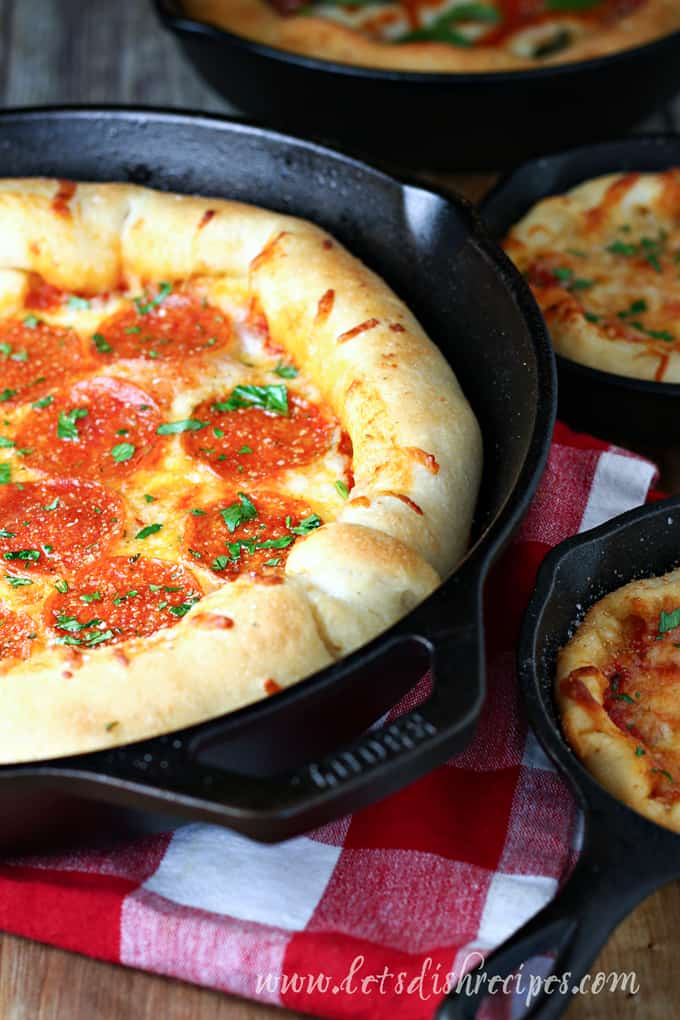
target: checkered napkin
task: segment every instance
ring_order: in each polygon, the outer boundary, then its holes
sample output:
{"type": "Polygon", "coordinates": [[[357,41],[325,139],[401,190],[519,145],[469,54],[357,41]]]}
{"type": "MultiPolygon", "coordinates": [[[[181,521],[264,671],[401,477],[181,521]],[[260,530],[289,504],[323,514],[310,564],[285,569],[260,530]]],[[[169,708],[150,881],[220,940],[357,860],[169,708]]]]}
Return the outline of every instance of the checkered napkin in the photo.
{"type": "MultiPolygon", "coordinates": [[[[0,865],[0,928],[82,953],[325,1017],[431,1018],[449,971],[457,975],[514,931],[550,899],[577,854],[578,820],[571,798],[528,730],[518,700],[514,668],[514,645],[537,566],[549,548],[571,534],[594,526],[647,500],[655,471],[649,462],[558,426],[544,478],[518,536],[495,568],[487,586],[488,695],[476,738],[467,751],[388,800],[279,846],[260,846],[218,827],[196,824],[110,850],[13,859],[0,865]]],[[[417,688],[393,713],[409,708],[419,693],[417,688]]]]}

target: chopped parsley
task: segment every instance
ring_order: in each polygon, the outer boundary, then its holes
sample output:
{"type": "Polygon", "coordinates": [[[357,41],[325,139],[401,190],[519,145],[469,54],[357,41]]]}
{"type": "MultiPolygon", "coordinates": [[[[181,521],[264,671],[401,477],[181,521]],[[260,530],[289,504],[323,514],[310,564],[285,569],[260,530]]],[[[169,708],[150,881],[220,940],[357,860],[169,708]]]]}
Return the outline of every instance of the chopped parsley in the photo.
{"type": "Polygon", "coordinates": [[[205,516],[207,512],[199,508],[194,508],[190,511],[193,516],[205,516]]]}
{"type": "Polygon", "coordinates": [[[14,441],[0,435],[0,448],[13,448],[15,445],[14,441]]]}
{"type": "Polygon", "coordinates": [[[163,302],[172,291],[172,284],[165,282],[161,282],[158,294],[151,300],[145,300],[140,297],[134,299],[135,306],[140,315],[146,315],[163,302]]]}
{"type": "Polygon", "coordinates": [[[136,451],[136,447],[132,444],[124,442],[115,445],[111,450],[112,459],[117,463],[124,463],[132,459],[136,451]]]}
{"type": "Polygon", "coordinates": [[[152,503],[156,501],[156,497],[152,495],[148,494],[144,494],[144,499],[146,503],[152,503]]]}
{"type": "Polygon", "coordinates": [[[11,465],[8,463],[0,463],[0,485],[10,483],[11,479],[11,465]]]}
{"type": "Polygon", "coordinates": [[[111,345],[101,333],[97,332],[92,337],[93,342],[98,352],[103,353],[110,353],[113,349],[111,345]]]}
{"type": "Polygon", "coordinates": [[[66,580],[61,579],[56,581],[54,586],[57,591],[62,594],[66,594],[69,590],[69,586],[66,580]]]}
{"type": "Polygon", "coordinates": [[[9,388],[4,388],[0,393],[0,403],[9,401],[10,400],[17,395],[17,391],[9,388]]]}
{"type": "Polygon", "coordinates": [[[254,504],[245,493],[238,493],[239,499],[238,501],[221,510],[220,514],[230,533],[232,533],[242,524],[257,517],[257,510],[254,504]]]}
{"type": "Polygon", "coordinates": [[[43,510],[49,512],[56,510],[60,504],[60,499],[57,495],[53,501],[48,504],[43,506],[43,510]]]}
{"type": "Polygon", "coordinates": [[[171,435],[178,434],[190,431],[198,431],[208,426],[210,422],[201,421],[197,419],[190,418],[174,422],[165,423],[159,426],[157,430],[157,435],[171,435]]]}
{"type": "Polygon", "coordinates": [[[27,328],[31,329],[35,329],[39,325],[41,320],[32,314],[28,314],[23,318],[23,323],[27,328]]]}
{"type": "Polygon", "coordinates": [[[67,302],[68,308],[75,310],[88,310],[92,307],[90,301],[76,295],[69,295],[67,302]]]}
{"type": "Polygon", "coordinates": [[[76,422],[84,418],[89,414],[87,408],[74,408],[67,412],[60,412],[57,429],[59,439],[74,440],[80,439],[76,422]]]}
{"type": "Polygon", "coordinates": [[[674,782],[673,778],[671,774],[668,770],[656,768],[652,768],[650,772],[663,775],[668,781],[672,783],[674,782]]]}
{"type": "Polygon", "coordinates": [[[0,538],[12,538],[16,537],[16,533],[8,530],[4,528],[0,528],[0,538]]]}
{"type": "Polygon", "coordinates": [[[230,557],[223,555],[218,555],[213,561],[211,565],[211,569],[215,571],[220,571],[224,570],[229,565],[230,557]]]}
{"type": "Polygon", "coordinates": [[[299,374],[298,370],[294,365],[285,363],[280,361],[273,370],[275,374],[282,378],[287,379],[295,378],[299,374]]]}
{"type": "Polygon", "coordinates": [[[15,588],[32,585],[34,582],[30,579],[25,577],[9,575],[5,575],[5,579],[12,588],[15,588]]]}
{"type": "Polygon", "coordinates": [[[574,270],[570,268],[558,268],[553,269],[553,274],[556,279],[563,283],[566,288],[570,290],[581,290],[589,288],[593,286],[593,281],[591,280],[574,277],[574,270]]]}
{"type": "Polygon", "coordinates": [[[161,531],[164,525],[160,523],[154,523],[144,527],[135,535],[135,539],[139,540],[143,540],[161,531]]]}
{"type": "Polygon", "coordinates": [[[237,456],[245,455],[254,453],[251,447],[247,445],[243,445],[237,452],[237,456]]]}
{"type": "Polygon", "coordinates": [[[639,744],[635,749],[635,755],[638,757],[645,756],[646,752],[639,744]]]}
{"type": "Polygon", "coordinates": [[[192,596],[184,603],[174,606],[169,606],[169,612],[174,616],[180,618],[184,617],[199,600],[199,596],[192,596]]]}
{"type": "Polygon", "coordinates": [[[311,514],[300,522],[297,526],[292,526],[290,517],[286,517],[286,526],[293,535],[305,536],[322,525],[321,519],[315,514],[311,514]]]}
{"type": "Polygon", "coordinates": [[[214,403],[210,409],[219,412],[229,412],[244,408],[258,408],[284,416],[289,415],[288,393],[285,384],[277,384],[263,386],[253,385],[240,385],[236,386],[227,400],[214,403]]]}
{"type": "Polygon", "coordinates": [[[89,594],[85,594],[80,596],[80,601],[86,604],[93,604],[91,603],[102,601],[103,596],[100,591],[96,591],[89,594]]]}
{"type": "Polygon", "coordinates": [[[664,610],[661,610],[659,619],[658,632],[660,635],[673,629],[680,625],[680,608],[678,608],[669,613],[664,610]]]}
{"type": "Polygon", "coordinates": [[[336,489],[342,498],[346,500],[349,496],[349,490],[347,484],[342,480],[336,480],[334,484],[336,489]]]}
{"type": "Polygon", "coordinates": [[[50,406],[54,400],[54,395],[48,395],[32,403],[32,408],[37,409],[43,409],[50,406]]]}
{"type": "Polygon", "coordinates": [[[40,550],[28,549],[23,549],[23,550],[4,552],[3,558],[8,561],[26,561],[35,562],[39,560],[41,555],[40,550]]]}

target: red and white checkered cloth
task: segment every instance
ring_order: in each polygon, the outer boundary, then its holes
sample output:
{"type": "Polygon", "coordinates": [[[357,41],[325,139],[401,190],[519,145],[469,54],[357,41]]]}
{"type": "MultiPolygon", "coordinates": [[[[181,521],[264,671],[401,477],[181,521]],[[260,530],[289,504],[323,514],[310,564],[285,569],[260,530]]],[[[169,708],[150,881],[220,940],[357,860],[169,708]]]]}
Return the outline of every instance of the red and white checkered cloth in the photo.
{"type": "Polygon", "coordinates": [[[395,796],[315,832],[277,846],[262,846],[217,827],[197,823],[112,850],[14,859],[0,865],[0,928],[82,953],[326,1017],[431,1018],[441,994],[445,974],[470,965],[472,951],[493,948],[546,903],[574,861],[579,829],[574,803],[527,728],[518,700],[514,668],[514,647],[521,615],[531,590],[537,565],[551,545],[646,501],[656,470],[646,461],[558,426],[545,476],[518,536],[495,568],[487,586],[488,696],[476,738],[467,751],[395,796]]]}

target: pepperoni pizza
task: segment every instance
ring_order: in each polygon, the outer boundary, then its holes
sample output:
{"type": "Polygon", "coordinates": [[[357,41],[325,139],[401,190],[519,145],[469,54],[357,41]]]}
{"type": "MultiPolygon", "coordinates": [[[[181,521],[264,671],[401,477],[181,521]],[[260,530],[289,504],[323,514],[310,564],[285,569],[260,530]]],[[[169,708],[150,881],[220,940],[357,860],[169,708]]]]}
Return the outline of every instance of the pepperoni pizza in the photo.
{"type": "Polygon", "coordinates": [[[385,284],[323,231],[306,222],[238,203],[165,194],[127,185],[96,185],[44,180],[0,180],[0,762],[12,762],[73,753],[154,735],[218,715],[277,691],[346,654],[384,629],[427,596],[464,553],[479,481],[482,444],[475,419],[449,367],[406,308],[385,284]]]}

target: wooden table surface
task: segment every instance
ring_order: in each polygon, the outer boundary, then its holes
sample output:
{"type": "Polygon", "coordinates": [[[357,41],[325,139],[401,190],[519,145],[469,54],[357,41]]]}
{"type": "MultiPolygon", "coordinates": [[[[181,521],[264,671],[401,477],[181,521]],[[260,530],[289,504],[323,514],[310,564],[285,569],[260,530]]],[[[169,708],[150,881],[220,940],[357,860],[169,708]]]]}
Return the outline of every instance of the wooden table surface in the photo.
{"type": "MultiPolygon", "coordinates": [[[[145,0],[0,0],[0,105],[19,106],[67,103],[137,103],[233,113],[225,102],[203,85],[159,28],[145,0]]],[[[7,935],[0,935],[0,1020],[91,1020],[95,1017],[111,1020],[262,1020],[295,1015],[178,982],[95,961],[7,935]]],[[[616,1013],[618,1020],[664,1020],[680,1013],[680,968],[676,967],[680,944],[680,885],[676,883],[655,894],[618,928],[592,970],[636,972],[641,989],[637,997],[621,993],[582,997],[574,1001],[567,1014],[569,1020],[604,1020],[616,1013]]],[[[493,178],[488,175],[434,176],[423,173],[423,178],[457,187],[473,200],[481,197],[493,178]]],[[[666,489],[680,492],[680,455],[675,451],[659,451],[666,489]]],[[[656,118],[646,126],[657,130],[680,124],[680,103],[676,109],[656,118]]]]}

